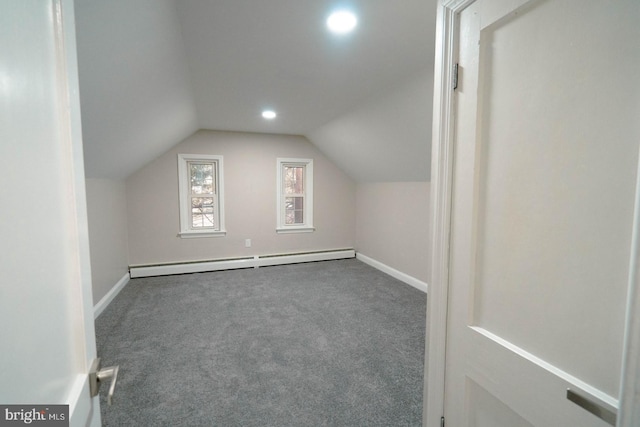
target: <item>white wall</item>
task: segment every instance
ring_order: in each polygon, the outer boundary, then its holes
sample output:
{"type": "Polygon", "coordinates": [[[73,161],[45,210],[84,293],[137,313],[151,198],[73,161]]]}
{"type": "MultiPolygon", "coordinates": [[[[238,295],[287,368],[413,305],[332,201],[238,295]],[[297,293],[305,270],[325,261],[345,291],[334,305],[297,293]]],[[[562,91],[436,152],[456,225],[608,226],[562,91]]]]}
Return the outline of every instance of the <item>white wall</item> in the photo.
{"type": "Polygon", "coordinates": [[[126,208],[126,190],[124,181],[101,179],[86,179],[87,204],[91,258],[92,281],[93,285],[93,300],[94,304],[101,300],[128,271],[127,213],[126,208]]]}
{"type": "Polygon", "coordinates": [[[430,272],[429,265],[430,260],[429,249],[429,204],[430,182],[397,182],[395,183],[362,183],[357,185],[356,232],[356,251],[423,282],[428,282],[430,272]]]}
{"type": "Polygon", "coordinates": [[[355,183],[320,152],[305,137],[212,131],[200,130],[131,176],[126,180],[130,265],[200,260],[295,251],[347,248],[355,246],[355,183]],[[179,223],[177,153],[222,155],[224,159],[225,222],[227,233],[224,237],[185,239],[178,237],[179,223]],[[276,234],[276,161],[278,157],[314,158],[314,224],[316,231],[312,233],[276,234]],[[245,248],[245,239],[252,239],[252,247],[245,248]]]}

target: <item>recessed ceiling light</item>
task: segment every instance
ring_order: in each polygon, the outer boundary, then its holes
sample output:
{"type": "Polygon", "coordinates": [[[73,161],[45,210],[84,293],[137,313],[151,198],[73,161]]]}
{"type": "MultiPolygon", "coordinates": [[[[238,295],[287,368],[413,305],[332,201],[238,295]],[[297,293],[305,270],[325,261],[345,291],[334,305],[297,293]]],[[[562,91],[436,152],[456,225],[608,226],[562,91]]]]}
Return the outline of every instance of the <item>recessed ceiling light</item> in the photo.
{"type": "Polygon", "coordinates": [[[262,112],[262,117],[266,119],[270,120],[274,119],[277,115],[276,112],[275,112],[271,110],[266,110],[262,112]]]}
{"type": "Polygon", "coordinates": [[[336,33],[341,34],[347,33],[351,31],[356,27],[357,23],[357,19],[355,15],[351,12],[342,10],[335,12],[330,15],[327,20],[327,25],[330,30],[336,33]]]}

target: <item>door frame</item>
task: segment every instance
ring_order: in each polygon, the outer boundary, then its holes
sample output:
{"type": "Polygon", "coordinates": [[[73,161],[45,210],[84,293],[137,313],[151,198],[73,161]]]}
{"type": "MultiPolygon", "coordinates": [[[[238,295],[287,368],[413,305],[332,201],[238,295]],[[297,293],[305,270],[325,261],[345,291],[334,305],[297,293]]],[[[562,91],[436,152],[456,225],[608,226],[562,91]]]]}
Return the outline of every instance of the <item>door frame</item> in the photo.
{"type": "Polygon", "coordinates": [[[88,375],[92,362],[97,356],[93,310],[92,287],[86,194],[80,103],[76,37],[76,26],[74,0],[50,0],[54,24],[53,42],[56,48],[57,90],[59,109],[58,119],[61,124],[61,139],[65,142],[66,162],[71,165],[67,179],[70,185],[69,192],[75,203],[75,215],[72,226],[77,233],[74,237],[75,251],[77,255],[77,267],[75,280],[70,285],[77,300],[73,320],[82,334],[84,345],[82,349],[81,371],[77,376],[73,386],[65,400],[69,405],[69,425],[84,425],[99,426],[101,422],[100,413],[100,401],[98,396],[90,397],[88,375]]]}
{"type": "MultiPolygon", "coordinates": [[[[477,0],[438,0],[436,31],[432,136],[431,187],[430,225],[432,230],[431,251],[431,273],[427,311],[423,419],[423,427],[440,427],[444,411],[448,299],[449,290],[451,215],[455,119],[454,68],[457,56],[459,12],[477,0]]],[[[640,175],[640,158],[637,176],[629,276],[623,357],[617,427],[630,427],[639,421],[636,417],[640,415],[640,402],[635,397],[640,390],[640,175]]],[[[529,0],[507,0],[511,12],[524,4],[529,0]]]]}

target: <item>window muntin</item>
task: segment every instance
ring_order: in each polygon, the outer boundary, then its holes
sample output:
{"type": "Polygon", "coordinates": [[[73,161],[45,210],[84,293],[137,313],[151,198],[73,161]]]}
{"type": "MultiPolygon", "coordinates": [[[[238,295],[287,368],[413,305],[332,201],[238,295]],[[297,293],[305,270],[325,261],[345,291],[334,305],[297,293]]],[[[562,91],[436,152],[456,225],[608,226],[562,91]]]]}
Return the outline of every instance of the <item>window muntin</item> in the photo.
{"type": "Polygon", "coordinates": [[[313,231],[313,224],[312,220],[313,216],[313,196],[312,192],[313,186],[313,159],[287,159],[279,158],[277,163],[278,171],[278,217],[277,232],[304,232],[313,231]]]}
{"type": "Polygon", "coordinates": [[[220,235],[224,235],[222,183],[222,156],[202,155],[188,155],[180,154],[178,157],[180,205],[180,237],[200,237],[220,235]]]}

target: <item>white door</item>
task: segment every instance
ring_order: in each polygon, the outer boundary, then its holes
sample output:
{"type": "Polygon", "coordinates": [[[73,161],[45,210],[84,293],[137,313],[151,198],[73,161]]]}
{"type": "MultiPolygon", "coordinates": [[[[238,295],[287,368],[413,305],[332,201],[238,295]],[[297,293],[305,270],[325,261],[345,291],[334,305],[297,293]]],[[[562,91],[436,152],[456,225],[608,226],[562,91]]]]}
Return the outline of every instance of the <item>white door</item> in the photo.
{"type": "Polygon", "coordinates": [[[446,345],[444,411],[446,426],[511,427],[569,427],[608,426],[618,403],[640,137],[640,93],[637,78],[640,74],[640,3],[636,0],[479,0],[467,2],[458,16],[459,31],[453,43],[457,51],[458,83],[452,98],[454,117],[450,224],[448,318],[446,345]]]}
{"type": "Polygon", "coordinates": [[[0,404],[44,405],[69,404],[71,426],[100,425],[99,400],[89,396],[87,373],[96,353],[91,294],[91,287],[76,58],[73,0],[3,0],[0,6],[0,195],[0,404]]]}

